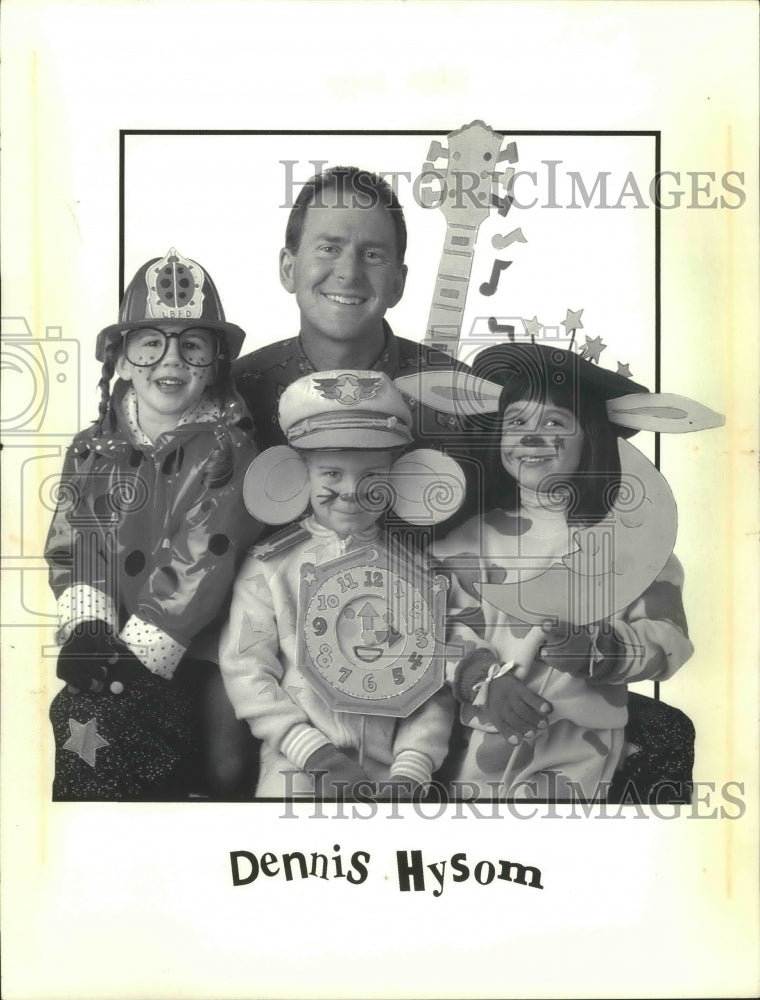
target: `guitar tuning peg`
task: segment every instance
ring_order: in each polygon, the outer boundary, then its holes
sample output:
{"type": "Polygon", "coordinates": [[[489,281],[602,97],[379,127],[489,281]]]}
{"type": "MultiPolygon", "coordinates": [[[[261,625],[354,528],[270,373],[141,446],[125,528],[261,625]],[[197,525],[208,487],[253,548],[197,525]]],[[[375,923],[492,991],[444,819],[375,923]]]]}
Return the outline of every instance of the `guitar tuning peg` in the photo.
{"type": "Polygon", "coordinates": [[[513,163],[517,162],[518,158],[516,142],[511,142],[498,154],[496,162],[499,163],[506,161],[513,163]]]}
{"type": "Polygon", "coordinates": [[[439,141],[434,140],[430,145],[427,157],[428,160],[435,160],[441,158],[448,159],[448,150],[441,145],[439,141]]]}
{"type": "Polygon", "coordinates": [[[425,208],[430,208],[439,207],[441,204],[441,193],[426,187],[420,187],[419,194],[419,204],[425,208]]]}
{"type": "Polygon", "coordinates": [[[501,197],[493,193],[491,195],[491,202],[492,206],[497,208],[500,216],[506,217],[510,209],[514,199],[511,197],[501,197]]]}
{"type": "Polygon", "coordinates": [[[501,173],[494,174],[494,182],[501,185],[508,191],[515,174],[514,168],[510,167],[501,173]]]}

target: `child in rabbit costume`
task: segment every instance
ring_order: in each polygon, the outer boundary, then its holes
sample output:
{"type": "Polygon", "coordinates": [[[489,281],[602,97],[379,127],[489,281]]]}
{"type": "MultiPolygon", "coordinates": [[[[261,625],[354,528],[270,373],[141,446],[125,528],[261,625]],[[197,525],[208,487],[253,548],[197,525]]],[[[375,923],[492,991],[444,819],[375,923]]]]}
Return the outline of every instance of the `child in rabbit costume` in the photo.
{"type": "Polygon", "coordinates": [[[450,663],[449,676],[469,736],[465,752],[452,771],[461,795],[478,797],[603,798],[623,755],[628,682],[668,679],[692,654],[681,597],[683,571],[672,550],[676,531],[675,506],[666,483],[650,463],[624,439],[638,429],[683,431],[718,425],[720,417],[684,398],[652,395],[623,375],[609,372],[575,352],[544,344],[518,342],[487,348],[475,361],[472,375],[423,376],[404,380],[403,389],[439,406],[447,398],[452,408],[478,418],[480,435],[491,435],[485,449],[490,502],[487,513],[471,519],[434,546],[435,555],[451,571],[450,639],[463,655],[450,663]]]}

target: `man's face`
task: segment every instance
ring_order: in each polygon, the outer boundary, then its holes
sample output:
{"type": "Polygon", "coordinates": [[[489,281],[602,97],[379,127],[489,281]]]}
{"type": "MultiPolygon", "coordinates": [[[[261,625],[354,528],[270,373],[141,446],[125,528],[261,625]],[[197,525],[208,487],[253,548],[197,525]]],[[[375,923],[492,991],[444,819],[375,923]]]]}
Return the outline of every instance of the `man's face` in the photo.
{"type": "Polygon", "coordinates": [[[394,225],[389,213],[380,203],[371,208],[351,207],[351,195],[343,195],[344,201],[335,205],[336,192],[328,189],[322,192],[323,205],[307,208],[299,249],[294,254],[283,248],[280,258],[280,275],[283,286],[296,296],[301,316],[301,330],[307,337],[320,338],[342,343],[378,337],[382,331],[382,322],[385,312],[399,301],[403,293],[407,268],[398,262],[394,225]]]}
{"type": "Polygon", "coordinates": [[[384,510],[383,498],[373,496],[372,485],[382,490],[377,480],[386,481],[393,461],[393,453],[389,451],[315,451],[303,454],[309,480],[311,505],[317,522],[344,537],[365,531],[375,523],[384,510]]]}

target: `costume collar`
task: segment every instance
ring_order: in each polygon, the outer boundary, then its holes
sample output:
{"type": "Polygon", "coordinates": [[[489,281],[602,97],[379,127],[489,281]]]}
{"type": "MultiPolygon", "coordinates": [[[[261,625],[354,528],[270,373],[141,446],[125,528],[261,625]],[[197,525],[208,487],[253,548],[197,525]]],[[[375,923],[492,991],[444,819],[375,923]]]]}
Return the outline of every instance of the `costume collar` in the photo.
{"type": "Polygon", "coordinates": [[[313,515],[309,515],[301,522],[301,526],[313,536],[327,542],[339,542],[346,548],[360,547],[369,544],[375,540],[381,532],[377,522],[363,531],[345,537],[341,537],[331,529],[325,527],[318,522],[313,515]]]}
{"type": "MultiPolygon", "coordinates": [[[[139,426],[139,409],[137,395],[133,385],[129,384],[120,399],[115,403],[131,437],[132,443],[140,447],[151,447],[155,445],[139,426]]],[[[177,422],[175,429],[191,424],[216,422],[221,419],[222,413],[221,408],[204,394],[196,406],[185,411],[177,422]]]]}

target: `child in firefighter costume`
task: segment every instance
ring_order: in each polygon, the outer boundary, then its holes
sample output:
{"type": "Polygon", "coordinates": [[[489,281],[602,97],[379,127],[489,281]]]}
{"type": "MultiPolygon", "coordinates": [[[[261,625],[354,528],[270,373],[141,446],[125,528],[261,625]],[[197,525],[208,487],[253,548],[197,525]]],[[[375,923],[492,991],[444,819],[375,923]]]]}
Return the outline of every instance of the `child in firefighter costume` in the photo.
{"type": "Polygon", "coordinates": [[[168,799],[184,797],[197,786],[223,795],[235,786],[244,767],[247,735],[234,719],[216,666],[214,638],[235,573],[238,553],[255,539],[259,528],[242,503],[242,479],[255,454],[250,416],[230,385],[230,364],[239,354],[245,333],[226,321],[218,293],[208,273],[172,248],[164,258],[151,260],[139,269],[122,299],[118,323],[99,332],[95,356],[103,364],[98,422],[75,438],[66,455],[57,505],[45,549],[59,615],[57,676],[67,683],[54,699],[50,711],[56,742],[54,799],[168,799]]]}

